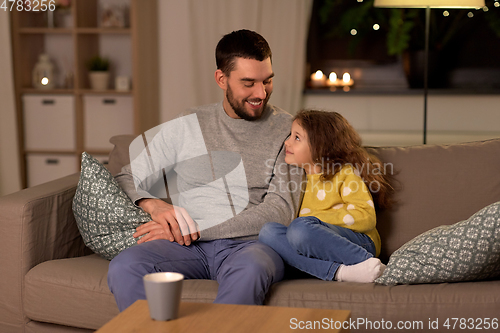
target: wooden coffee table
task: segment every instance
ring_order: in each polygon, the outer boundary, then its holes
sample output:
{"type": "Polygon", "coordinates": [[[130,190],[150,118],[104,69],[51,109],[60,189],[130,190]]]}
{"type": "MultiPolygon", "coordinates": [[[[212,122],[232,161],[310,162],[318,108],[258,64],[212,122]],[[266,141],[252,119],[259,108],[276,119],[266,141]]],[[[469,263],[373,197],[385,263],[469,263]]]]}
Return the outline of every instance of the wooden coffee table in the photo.
{"type": "Polygon", "coordinates": [[[169,321],[155,321],[150,318],[147,300],[138,300],[132,305],[97,331],[97,333],[158,332],[215,332],[219,333],[228,332],[234,333],[257,332],[287,332],[301,330],[313,331],[315,325],[316,330],[332,332],[349,332],[349,329],[342,329],[342,322],[347,321],[344,327],[349,328],[350,310],[337,310],[264,306],[244,305],[235,305],[204,303],[181,302],[178,319],[169,321]]]}

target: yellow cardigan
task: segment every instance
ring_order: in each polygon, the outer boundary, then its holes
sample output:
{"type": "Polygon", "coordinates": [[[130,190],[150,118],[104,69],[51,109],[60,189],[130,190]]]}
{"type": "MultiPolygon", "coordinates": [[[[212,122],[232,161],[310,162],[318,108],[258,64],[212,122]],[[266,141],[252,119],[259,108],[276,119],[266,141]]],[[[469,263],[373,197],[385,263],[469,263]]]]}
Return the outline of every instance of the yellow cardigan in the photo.
{"type": "Polygon", "coordinates": [[[359,233],[363,233],[369,236],[374,243],[376,250],[376,256],[380,255],[381,243],[380,237],[376,229],[376,215],[373,200],[370,192],[360,176],[358,171],[349,165],[345,165],[340,171],[335,174],[332,180],[324,182],[320,180],[321,174],[317,174],[307,175],[307,185],[299,213],[299,216],[314,216],[326,223],[344,227],[359,233]]]}

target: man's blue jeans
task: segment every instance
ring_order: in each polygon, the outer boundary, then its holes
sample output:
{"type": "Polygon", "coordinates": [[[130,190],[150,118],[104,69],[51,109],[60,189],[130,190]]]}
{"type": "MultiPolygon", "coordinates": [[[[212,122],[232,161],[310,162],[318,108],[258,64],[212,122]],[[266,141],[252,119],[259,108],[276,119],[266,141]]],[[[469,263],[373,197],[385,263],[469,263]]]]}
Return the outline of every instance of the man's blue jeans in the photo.
{"type": "Polygon", "coordinates": [[[216,280],[219,284],[218,292],[214,303],[239,304],[263,304],[267,292],[272,283],[280,281],[284,274],[284,264],[280,256],[269,247],[257,241],[243,241],[227,239],[221,239],[212,241],[199,241],[187,246],[165,240],[156,240],[137,245],[123,251],[110,262],[108,273],[108,285],[116,300],[119,310],[122,311],[139,299],[145,299],[145,292],[143,284],[143,276],[149,273],[170,271],[182,273],[186,279],[207,279],[216,280]]]}
{"type": "Polygon", "coordinates": [[[374,257],[376,249],[373,242],[368,235],[355,232],[349,229],[325,223],[315,217],[298,217],[288,227],[274,222],[265,224],[259,233],[259,241],[273,248],[283,259],[289,265],[309,274],[324,280],[332,280],[340,264],[353,265],[374,257]]]}

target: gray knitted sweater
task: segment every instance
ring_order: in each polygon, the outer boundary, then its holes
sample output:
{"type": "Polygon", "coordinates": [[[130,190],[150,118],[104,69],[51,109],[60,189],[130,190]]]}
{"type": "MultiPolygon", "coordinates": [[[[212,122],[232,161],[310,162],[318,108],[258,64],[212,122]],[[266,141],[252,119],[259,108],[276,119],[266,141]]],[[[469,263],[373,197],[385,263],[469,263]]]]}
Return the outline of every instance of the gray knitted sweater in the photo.
{"type": "Polygon", "coordinates": [[[300,203],[303,169],[287,165],[284,160],[285,156],[284,141],[290,132],[291,115],[278,108],[268,105],[261,118],[255,121],[231,118],[223,111],[222,102],[190,109],[177,118],[146,132],[144,137],[138,137],[130,146],[131,161],[115,178],[134,203],[143,198],[153,198],[170,199],[175,206],[183,207],[198,225],[202,240],[209,240],[227,238],[255,239],[263,225],[269,221],[288,225],[296,215],[300,203]]]}

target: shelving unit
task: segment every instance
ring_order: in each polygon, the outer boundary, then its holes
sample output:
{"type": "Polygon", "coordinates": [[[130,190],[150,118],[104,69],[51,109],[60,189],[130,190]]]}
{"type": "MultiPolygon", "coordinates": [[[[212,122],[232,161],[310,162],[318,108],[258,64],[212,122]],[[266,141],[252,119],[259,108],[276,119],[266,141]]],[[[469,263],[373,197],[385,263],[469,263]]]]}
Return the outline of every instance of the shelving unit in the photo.
{"type": "Polygon", "coordinates": [[[113,146],[101,138],[121,134],[139,134],[159,124],[157,0],[72,0],[70,11],[72,26],[47,27],[46,12],[11,11],[11,23],[15,89],[23,188],[71,173],[79,171],[81,153],[85,151],[104,160],[113,146]],[[47,53],[58,70],[56,88],[48,90],[32,88],[32,71],[40,53],[47,53]],[[110,89],[103,91],[91,90],[86,65],[87,61],[97,55],[108,57],[111,63],[110,89]],[[128,7],[129,26],[122,28],[108,28],[100,27],[99,13],[101,8],[110,4],[128,7]],[[59,149],[46,138],[54,136],[54,131],[68,133],[68,128],[75,145],[72,149],[59,149]],[[114,79],[118,74],[130,77],[131,90],[126,92],[114,90],[114,79]],[[75,163],[61,163],[65,169],[58,172],[56,159],[72,157],[75,163]],[[40,169],[40,163],[29,162],[36,158],[46,158],[49,171],[40,169]],[[42,102],[38,107],[27,103],[41,98],[42,102]],[[44,109],[55,118],[43,118],[44,109]],[[100,98],[103,102],[102,111],[95,101],[100,98]],[[30,148],[30,142],[38,142],[37,148],[30,148]],[[66,103],[69,96],[72,100],[71,104],[66,103]],[[44,178],[43,172],[52,176],[44,178]],[[38,172],[41,177],[33,177],[38,172]],[[107,114],[106,107],[112,112],[107,114]],[[65,123],[70,119],[73,123],[65,123]]]}

